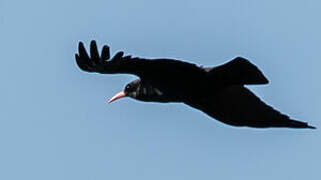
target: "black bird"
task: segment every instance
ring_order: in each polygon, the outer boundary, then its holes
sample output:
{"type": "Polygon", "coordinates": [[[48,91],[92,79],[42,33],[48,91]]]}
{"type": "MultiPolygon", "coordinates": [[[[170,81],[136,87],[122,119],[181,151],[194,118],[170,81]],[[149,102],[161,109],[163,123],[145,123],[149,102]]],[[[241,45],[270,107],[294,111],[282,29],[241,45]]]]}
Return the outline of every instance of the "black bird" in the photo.
{"type": "Polygon", "coordinates": [[[123,97],[130,97],[142,101],[165,102],[181,102],[198,109],[204,112],[210,116],[226,124],[234,126],[246,126],[258,128],[277,127],[300,128],[306,128],[315,129],[315,127],[311,126],[306,123],[291,119],[286,115],[281,113],[262,101],[244,85],[259,84],[266,84],[269,82],[260,70],[246,59],[241,57],[237,57],[225,64],[213,67],[200,67],[194,64],[172,59],[146,59],[128,56],[122,56],[125,54],[120,51],[110,60],[110,56],[109,47],[105,45],[100,56],[95,41],[91,41],[90,48],[90,57],[87,53],[83,43],[79,43],[78,52],[75,56],[78,65],[83,71],[107,74],[124,73],[137,75],[140,79],[135,80],[126,85],[124,90],[110,99],[109,103],[123,97]]]}

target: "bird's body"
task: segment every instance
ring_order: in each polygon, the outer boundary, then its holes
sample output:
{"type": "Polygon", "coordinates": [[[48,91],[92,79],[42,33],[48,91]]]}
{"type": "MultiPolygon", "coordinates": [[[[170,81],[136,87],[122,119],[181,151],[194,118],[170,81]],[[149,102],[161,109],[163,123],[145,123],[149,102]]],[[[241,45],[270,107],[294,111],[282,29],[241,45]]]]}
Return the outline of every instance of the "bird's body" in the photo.
{"type": "Polygon", "coordinates": [[[82,43],[79,44],[79,54],[76,54],[77,65],[83,70],[90,72],[95,72],[108,74],[119,73],[127,73],[139,76],[140,78],[128,84],[123,92],[121,92],[112,98],[110,102],[125,96],[128,96],[141,101],[165,102],[181,102],[198,109],[204,112],[210,116],[226,124],[237,126],[245,126],[261,128],[266,127],[312,128],[307,123],[294,120],[274,109],[263,102],[257,96],[244,86],[248,84],[267,84],[268,81],[260,70],[254,65],[244,58],[238,57],[225,64],[211,68],[207,67],[203,68],[193,64],[181,61],[169,59],[152,59],[133,58],[129,56],[123,57],[123,52],[117,53],[111,60],[107,61],[110,58],[108,46],[104,46],[101,56],[99,55],[96,44],[93,40],[90,49],[91,58],[89,57],[82,43]]]}

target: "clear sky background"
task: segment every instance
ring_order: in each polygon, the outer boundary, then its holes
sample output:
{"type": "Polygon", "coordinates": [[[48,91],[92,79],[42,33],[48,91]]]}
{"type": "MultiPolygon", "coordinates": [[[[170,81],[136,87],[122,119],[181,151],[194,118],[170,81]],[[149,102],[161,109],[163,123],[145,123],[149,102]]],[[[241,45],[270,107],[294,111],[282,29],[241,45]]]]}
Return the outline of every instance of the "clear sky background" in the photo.
{"type": "Polygon", "coordinates": [[[321,1],[270,0],[266,1],[242,0],[190,0],[182,1],[164,0],[160,1],[144,0],[107,0],[73,1],[57,0],[53,1],[39,0],[0,0],[0,83],[0,179],[7,180],[94,180],[113,179],[161,180],[228,179],[266,180],[277,179],[320,179],[321,149],[321,117],[320,113],[321,101],[321,23],[321,1]],[[110,75],[90,74],[79,70],[74,59],[78,42],[83,40],[87,46],[92,39],[96,39],[100,47],[105,44],[111,45],[112,53],[122,50],[135,56],[151,58],[163,57],[181,59],[201,65],[216,65],[221,64],[237,56],[247,57],[262,70],[271,83],[263,86],[249,86],[255,93],[270,105],[298,120],[307,121],[312,125],[317,126],[318,130],[236,128],[222,124],[199,111],[182,104],[161,104],[140,102],[127,98],[109,105],[106,101],[136,77],[128,75],[110,75]]]}

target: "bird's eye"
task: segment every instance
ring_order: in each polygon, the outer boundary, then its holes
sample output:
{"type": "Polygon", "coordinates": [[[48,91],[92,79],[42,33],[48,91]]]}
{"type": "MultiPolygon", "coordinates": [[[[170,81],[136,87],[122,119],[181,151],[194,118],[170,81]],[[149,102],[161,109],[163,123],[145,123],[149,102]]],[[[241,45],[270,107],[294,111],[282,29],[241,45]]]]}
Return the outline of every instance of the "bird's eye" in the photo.
{"type": "Polygon", "coordinates": [[[124,88],[127,90],[131,89],[131,87],[132,86],[128,85],[124,88]]]}

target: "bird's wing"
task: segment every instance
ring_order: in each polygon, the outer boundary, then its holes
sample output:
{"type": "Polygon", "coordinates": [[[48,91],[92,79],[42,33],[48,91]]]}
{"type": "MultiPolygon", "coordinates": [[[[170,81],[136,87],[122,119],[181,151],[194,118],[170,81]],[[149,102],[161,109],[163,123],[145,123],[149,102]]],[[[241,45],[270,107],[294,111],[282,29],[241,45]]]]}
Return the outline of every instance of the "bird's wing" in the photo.
{"type": "Polygon", "coordinates": [[[204,68],[208,73],[209,77],[215,80],[215,81],[225,85],[233,85],[254,84],[267,84],[268,82],[267,78],[266,78],[260,70],[246,59],[241,57],[237,57],[232,60],[222,65],[210,68],[204,68]]]}
{"type": "Polygon", "coordinates": [[[248,89],[241,85],[235,85],[226,88],[215,95],[208,97],[202,99],[197,102],[188,102],[187,104],[200,110],[206,113],[216,119],[227,124],[238,126],[263,127],[281,127],[304,128],[313,128],[306,123],[298,121],[292,120],[286,115],[281,113],[270,106],[266,104],[262,101],[253,93],[248,89]]]}
{"type": "Polygon", "coordinates": [[[161,77],[169,79],[174,78],[179,74],[187,73],[192,74],[196,72],[201,73],[205,73],[203,69],[200,68],[193,64],[188,63],[177,60],[165,59],[156,59],[152,60],[139,58],[133,58],[130,56],[123,56],[124,52],[119,52],[110,60],[110,56],[109,47],[105,45],[102,50],[101,56],[99,54],[95,40],[90,43],[90,57],[88,54],[82,42],[79,43],[78,52],[75,56],[78,66],[83,70],[89,72],[93,72],[107,74],[123,73],[128,74],[133,74],[138,76],[142,78],[150,78],[152,79],[156,77],[161,78],[161,77]]]}

